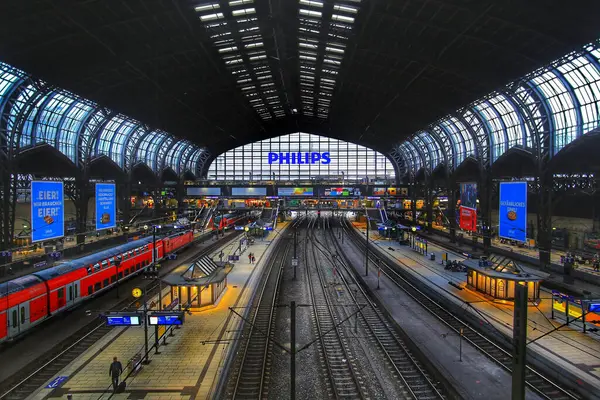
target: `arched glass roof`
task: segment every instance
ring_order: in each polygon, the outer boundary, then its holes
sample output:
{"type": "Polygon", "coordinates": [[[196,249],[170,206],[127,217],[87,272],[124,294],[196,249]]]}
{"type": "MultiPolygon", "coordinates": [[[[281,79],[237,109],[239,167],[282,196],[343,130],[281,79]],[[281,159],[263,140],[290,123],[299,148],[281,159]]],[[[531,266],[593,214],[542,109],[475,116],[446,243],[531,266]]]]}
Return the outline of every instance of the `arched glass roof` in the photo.
{"type": "Polygon", "coordinates": [[[164,167],[172,167],[179,175],[189,170],[194,174],[198,172],[201,156],[206,150],[186,140],[178,140],[166,132],[155,130],[150,131],[139,122],[126,116],[113,113],[92,102],[67,91],[50,87],[45,83],[5,63],[0,63],[0,128],[7,132],[8,140],[13,149],[18,150],[44,143],[52,146],[69,158],[77,166],[83,161],[102,155],[107,156],[123,169],[128,169],[136,162],[143,162],[158,174],[164,167]]]}
{"type": "Polygon", "coordinates": [[[539,136],[546,133],[550,135],[553,155],[573,141],[600,126],[600,41],[596,41],[553,62],[548,65],[457,111],[456,116],[452,115],[442,118],[422,131],[417,132],[408,140],[398,146],[399,152],[404,155],[408,165],[415,171],[423,167],[434,168],[444,160],[435,144],[442,143],[450,165],[450,169],[457,167],[468,156],[480,157],[490,151],[490,162],[494,162],[511,147],[518,146],[532,149],[539,144],[539,136]],[[418,148],[427,149],[424,159],[414,152],[418,148]],[[485,140],[478,140],[481,136],[485,134],[485,140]]]}

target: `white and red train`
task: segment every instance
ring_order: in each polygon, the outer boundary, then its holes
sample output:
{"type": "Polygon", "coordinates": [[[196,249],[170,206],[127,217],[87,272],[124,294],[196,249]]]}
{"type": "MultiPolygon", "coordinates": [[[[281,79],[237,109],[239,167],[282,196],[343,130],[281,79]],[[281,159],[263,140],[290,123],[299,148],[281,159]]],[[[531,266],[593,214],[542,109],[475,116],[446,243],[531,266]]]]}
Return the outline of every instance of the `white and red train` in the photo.
{"type": "Polygon", "coordinates": [[[224,215],[220,215],[213,218],[212,223],[213,230],[224,230],[233,229],[235,225],[239,223],[246,222],[248,218],[245,214],[226,214],[224,215]]]}
{"type": "MultiPolygon", "coordinates": [[[[54,315],[72,307],[99,293],[109,289],[119,281],[127,279],[151,264],[152,258],[153,241],[150,237],[137,240],[43,270],[5,282],[0,284],[0,342],[14,338],[54,315]]],[[[193,240],[193,232],[183,231],[156,239],[157,256],[159,260],[169,254],[188,246],[193,240]]]]}

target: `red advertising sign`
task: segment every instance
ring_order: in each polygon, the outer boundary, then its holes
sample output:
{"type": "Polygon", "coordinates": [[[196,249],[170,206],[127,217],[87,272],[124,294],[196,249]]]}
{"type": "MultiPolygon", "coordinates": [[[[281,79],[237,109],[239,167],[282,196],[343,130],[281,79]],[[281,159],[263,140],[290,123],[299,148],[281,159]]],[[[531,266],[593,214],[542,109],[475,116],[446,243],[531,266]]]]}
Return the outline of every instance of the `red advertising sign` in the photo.
{"type": "Polygon", "coordinates": [[[460,206],[459,209],[459,222],[460,228],[466,231],[470,231],[472,232],[476,231],[477,221],[477,214],[475,209],[460,206]]]}

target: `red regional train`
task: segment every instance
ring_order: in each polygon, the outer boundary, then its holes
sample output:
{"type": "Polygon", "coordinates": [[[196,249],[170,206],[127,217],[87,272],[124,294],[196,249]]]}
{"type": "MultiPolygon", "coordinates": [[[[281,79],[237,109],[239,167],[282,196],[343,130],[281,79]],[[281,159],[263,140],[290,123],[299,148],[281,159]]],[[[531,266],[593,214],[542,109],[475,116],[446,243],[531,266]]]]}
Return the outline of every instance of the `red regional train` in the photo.
{"type": "MultiPolygon", "coordinates": [[[[5,282],[0,284],[0,342],[14,338],[54,315],[72,307],[99,293],[109,289],[119,281],[127,279],[152,263],[153,239],[150,237],[137,240],[43,270],[5,282]]],[[[159,260],[166,256],[191,244],[193,240],[193,231],[183,231],[156,239],[157,256],[159,260]]]]}
{"type": "Polygon", "coordinates": [[[222,216],[216,216],[213,220],[213,230],[224,230],[231,229],[238,223],[248,218],[244,214],[238,214],[240,215],[233,214],[226,214],[222,216]]]}

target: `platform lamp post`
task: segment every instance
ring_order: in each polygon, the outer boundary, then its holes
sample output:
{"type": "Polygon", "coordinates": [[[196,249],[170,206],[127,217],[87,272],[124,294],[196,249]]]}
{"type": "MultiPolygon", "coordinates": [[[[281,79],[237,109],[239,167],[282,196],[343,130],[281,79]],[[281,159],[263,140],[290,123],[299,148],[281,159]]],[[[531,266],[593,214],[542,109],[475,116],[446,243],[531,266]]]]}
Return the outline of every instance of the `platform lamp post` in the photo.
{"type": "Polygon", "coordinates": [[[369,242],[369,228],[370,220],[369,222],[369,217],[367,214],[366,219],[367,219],[366,236],[365,256],[365,276],[368,276],[368,262],[369,242]]]}

